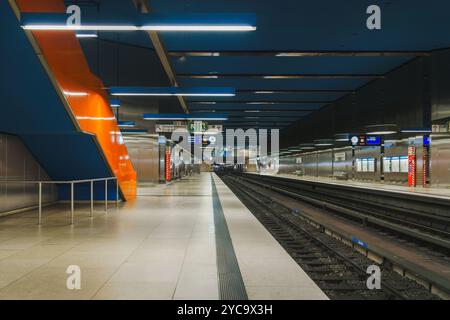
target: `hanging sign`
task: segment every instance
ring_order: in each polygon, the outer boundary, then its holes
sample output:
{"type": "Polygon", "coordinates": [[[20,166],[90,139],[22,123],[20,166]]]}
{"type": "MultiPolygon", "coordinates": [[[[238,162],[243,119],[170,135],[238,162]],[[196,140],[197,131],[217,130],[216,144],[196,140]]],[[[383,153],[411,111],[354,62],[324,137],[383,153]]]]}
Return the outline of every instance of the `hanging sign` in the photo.
{"type": "Polygon", "coordinates": [[[379,136],[372,136],[364,135],[360,135],[358,136],[352,136],[350,139],[351,144],[354,146],[380,146],[381,144],[381,137],[379,136]]]}

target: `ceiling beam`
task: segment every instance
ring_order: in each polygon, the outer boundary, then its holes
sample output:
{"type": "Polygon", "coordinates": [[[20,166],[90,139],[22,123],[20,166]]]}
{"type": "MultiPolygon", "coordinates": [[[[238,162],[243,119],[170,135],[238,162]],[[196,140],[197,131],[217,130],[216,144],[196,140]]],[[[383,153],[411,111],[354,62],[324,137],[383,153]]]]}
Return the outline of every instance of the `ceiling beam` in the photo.
{"type": "Polygon", "coordinates": [[[326,57],[330,56],[335,57],[388,57],[409,56],[413,57],[424,56],[429,56],[431,53],[427,51],[319,51],[315,52],[311,51],[170,51],[168,54],[173,57],[183,57],[187,56],[198,57],[207,57],[230,56],[264,56],[287,57],[326,57]]]}
{"type": "Polygon", "coordinates": [[[205,79],[213,79],[236,78],[246,78],[269,79],[299,79],[312,78],[323,79],[327,78],[336,79],[345,79],[349,78],[358,79],[383,79],[385,75],[377,74],[238,74],[194,74],[182,73],[176,75],[180,78],[205,79]]]}
{"type": "Polygon", "coordinates": [[[237,90],[235,91],[239,94],[255,93],[253,94],[268,94],[289,93],[291,94],[296,93],[347,93],[354,93],[357,91],[353,90],[342,90],[322,89],[312,90],[280,89],[256,89],[248,90],[250,89],[246,89],[244,90],[237,90]]]}
{"type": "Polygon", "coordinates": [[[299,106],[299,107],[295,106],[285,107],[277,108],[279,107],[273,107],[259,106],[253,105],[255,106],[230,106],[224,107],[216,106],[209,108],[208,107],[196,106],[191,107],[192,111],[203,110],[214,110],[222,112],[236,111],[245,110],[258,110],[264,112],[290,112],[294,111],[311,112],[319,110],[321,108],[307,108],[299,106]]]}
{"type": "MultiPolygon", "coordinates": [[[[154,48],[168,77],[171,85],[175,87],[179,87],[174,70],[171,63],[168,53],[157,32],[153,31],[146,31],[150,38],[152,42],[154,48]]],[[[143,13],[150,13],[151,9],[147,0],[133,0],[133,2],[138,10],[139,10],[143,13]]],[[[184,98],[181,96],[176,96],[181,106],[185,113],[189,113],[189,109],[184,98]]]]}
{"type": "Polygon", "coordinates": [[[217,100],[215,101],[211,101],[207,100],[209,101],[188,101],[189,104],[202,105],[215,105],[213,104],[209,104],[212,102],[216,102],[216,104],[224,103],[229,104],[235,104],[258,105],[274,105],[272,104],[279,105],[277,104],[285,105],[308,104],[324,104],[333,102],[335,100],[317,101],[319,100],[312,101],[304,100],[286,101],[278,100],[280,101],[275,100],[267,101],[268,100],[260,101],[256,101],[252,100],[244,101],[229,100],[225,101],[225,100],[221,101],[217,100]],[[202,102],[206,102],[207,103],[202,103],[202,102]]]}

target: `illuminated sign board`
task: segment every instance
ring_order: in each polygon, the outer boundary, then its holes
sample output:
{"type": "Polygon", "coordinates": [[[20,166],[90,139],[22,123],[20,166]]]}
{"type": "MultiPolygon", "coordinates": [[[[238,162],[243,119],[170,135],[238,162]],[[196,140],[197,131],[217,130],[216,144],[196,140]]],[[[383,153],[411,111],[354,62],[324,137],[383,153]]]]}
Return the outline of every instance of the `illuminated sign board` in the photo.
{"type": "Polygon", "coordinates": [[[366,136],[366,145],[373,145],[377,146],[381,145],[381,137],[379,136],[366,136]]]}
{"type": "Polygon", "coordinates": [[[350,140],[352,145],[355,146],[380,146],[381,144],[381,137],[379,136],[372,136],[364,135],[360,135],[358,136],[352,136],[350,140]]]}

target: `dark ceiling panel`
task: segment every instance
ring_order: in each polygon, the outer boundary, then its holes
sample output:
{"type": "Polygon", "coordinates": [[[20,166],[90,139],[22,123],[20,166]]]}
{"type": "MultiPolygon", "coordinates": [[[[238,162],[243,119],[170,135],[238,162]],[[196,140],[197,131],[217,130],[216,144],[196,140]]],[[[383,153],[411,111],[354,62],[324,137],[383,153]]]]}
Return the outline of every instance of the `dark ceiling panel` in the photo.
{"type": "MultiPolygon", "coordinates": [[[[150,6],[154,12],[174,13],[193,12],[203,13],[238,12],[249,12],[257,14],[257,30],[252,32],[211,33],[165,32],[159,34],[168,52],[206,51],[223,53],[223,55],[198,56],[170,55],[180,86],[219,86],[236,88],[237,96],[229,99],[190,98],[188,105],[193,110],[215,110],[219,111],[236,110],[317,110],[347,96],[351,99],[355,91],[404,64],[426,54],[432,49],[450,47],[450,40],[448,36],[450,4],[449,0],[435,0],[432,4],[419,0],[385,1],[381,3],[383,30],[369,31],[366,27],[366,9],[373,2],[364,0],[349,0],[344,3],[332,0],[263,0],[259,1],[245,0],[212,1],[207,0],[150,0],[150,6]],[[249,105],[244,102],[294,102],[299,104],[249,105]],[[284,93],[258,94],[252,91],[284,90],[284,93]],[[260,75],[278,75],[291,77],[276,79],[264,78],[260,75]],[[197,104],[192,101],[217,102],[216,104],[197,104]],[[190,77],[202,74],[206,79],[190,77]],[[288,92],[293,90],[317,92],[288,92]],[[273,53],[290,53],[277,56],[273,53]],[[323,102],[308,104],[304,102],[323,102]]],[[[106,85],[161,86],[170,86],[146,32],[99,32],[100,39],[82,41],[94,72],[98,73],[106,85]]],[[[79,1],[85,16],[100,14],[105,17],[134,15],[135,9],[132,0],[99,0],[95,1],[79,1]]],[[[180,107],[173,104],[173,100],[162,99],[142,100],[136,104],[138,109],[153,108],[157,104],[160,111],[182,112],[180,107]]],[[[122,109],[126,118],[135,113],[134,109],[126,110],[126,106],[122,109]]]]}
{"type": "Polygon", "coordinates": [[[203,73],[224,74],[356,74],[384,74],[397,66],[406,62],[412,58],[408,56],[390,57],[260,57],[184,57],[172,59],[177,74],[199,74],[203,73]]]}
{"type": "Polygon", "coordinates": [[[181,12],[185,11],[206,12],[252,12],[257,14],[257,28],[256,32],[229,33],[220,35],[208,33],[195,34],[189,33],[176,34],[172,33],[163,33],[163,39],[170,51],[197,50],[207,51],[212,50],[254,50],[343,51],[420,51],[446,47],[450,47],[450,41],[448,37],[450,4],[449,0],[434,0],[432,5],[428,2],[420,0],[410,0],[388,1],[377,3],[382,8],[383,28],[375,32],[366,29],[366,9],[374,1],[348,0],[344,2],[331,0],[302,1],[296,0],[269,0],[261,1],[239,0],[217,1],[151,0],[154,11],[171,11],[181,12]]]}

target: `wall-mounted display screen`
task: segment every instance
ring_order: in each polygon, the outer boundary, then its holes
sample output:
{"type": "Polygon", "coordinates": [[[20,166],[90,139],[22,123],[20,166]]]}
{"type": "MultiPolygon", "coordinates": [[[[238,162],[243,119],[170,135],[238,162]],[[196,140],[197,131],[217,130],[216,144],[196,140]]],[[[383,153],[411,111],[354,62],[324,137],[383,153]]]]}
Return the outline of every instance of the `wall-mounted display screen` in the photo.
{"type": "Polygon", "coordinates": [[[379,136],[366,136],[366,145],[376,146],[381,145],[381,137],[379,136]]]}

